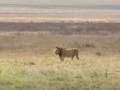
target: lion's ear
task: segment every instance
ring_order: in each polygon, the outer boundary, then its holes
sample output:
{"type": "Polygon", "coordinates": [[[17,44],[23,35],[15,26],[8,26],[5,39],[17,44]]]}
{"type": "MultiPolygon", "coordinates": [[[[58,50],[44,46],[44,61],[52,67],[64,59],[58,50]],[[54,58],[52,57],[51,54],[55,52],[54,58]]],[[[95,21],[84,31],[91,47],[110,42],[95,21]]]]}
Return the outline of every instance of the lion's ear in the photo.
{"type": "Polygon", "coordinates": [[[58,48],[58,46],[55,47],[58,48]]]}
{"type": "Polygon", "coordinates": [[[57,46],[56,46],[57,49],[61,48],[57,46]]]}

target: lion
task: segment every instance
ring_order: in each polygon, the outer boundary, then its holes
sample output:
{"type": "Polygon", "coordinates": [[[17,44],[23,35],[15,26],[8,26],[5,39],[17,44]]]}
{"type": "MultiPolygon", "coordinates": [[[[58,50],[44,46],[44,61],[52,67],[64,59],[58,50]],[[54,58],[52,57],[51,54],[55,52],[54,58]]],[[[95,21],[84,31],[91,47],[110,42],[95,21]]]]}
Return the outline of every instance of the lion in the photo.
{"type": "Polygon", "coordinates": [[[56,46],[55,50],[55,54],[58,55],[61,61],[65,61],[64,60],[65,57],[69,57],[70,58],[71,57],[72,61],[75,55],[78,61],[79,59],[78,55],[79,53],[77,48],[69,48],[67,49],[62,47],[58,47],[56,46]]]}

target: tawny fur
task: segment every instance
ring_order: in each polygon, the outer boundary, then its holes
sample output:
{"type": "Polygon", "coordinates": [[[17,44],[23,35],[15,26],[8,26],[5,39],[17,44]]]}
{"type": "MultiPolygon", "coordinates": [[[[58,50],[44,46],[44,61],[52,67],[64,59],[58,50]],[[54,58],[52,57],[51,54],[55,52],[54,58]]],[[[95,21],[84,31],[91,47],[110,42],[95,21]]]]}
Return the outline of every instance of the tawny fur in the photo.
{"type": "Polygon", "coordinates": [[[55,54],[57,54],[62,62],[63,60],[64,62],[64,58],[67,57],[71,58],[73,61],[74,56],[76,56],[77,60],[79,59],[78,55],[79,55],[78,49],[76,48],[70,48],[68,49],[60,47],[56,47],[55,54]]]}

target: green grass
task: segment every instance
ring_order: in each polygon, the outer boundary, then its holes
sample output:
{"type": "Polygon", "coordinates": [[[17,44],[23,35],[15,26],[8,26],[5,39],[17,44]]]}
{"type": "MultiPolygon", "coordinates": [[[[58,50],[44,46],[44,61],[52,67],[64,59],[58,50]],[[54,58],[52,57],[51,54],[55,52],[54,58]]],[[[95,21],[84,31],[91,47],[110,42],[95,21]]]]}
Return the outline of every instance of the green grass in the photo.
{"type": "Polygon", "coordinates": [[[80,56],[80,60],[74,60],[68,59],[66,58],[64,62],[60,62],[59,58],[56,56],[52,57],[44,56],[28,56],[26,55],[22,57],[18,55],[13,56],[15,57],[7,56],[1,56],[0,61],[1,62],[0,65],[1,66],[0,71],[0,89],[3,90],[39,90],[37,89],[42,90],[67,90],[65,89],[72,90],[114,90],[112,89],[119,90],[120,88],[120,75],[119,77],[120,73],[119,60],[120,60],[119,55],[107,56],[103,56],[99,57],[95,55],[90,54],[86,55],[82,54],[80,56]]]}

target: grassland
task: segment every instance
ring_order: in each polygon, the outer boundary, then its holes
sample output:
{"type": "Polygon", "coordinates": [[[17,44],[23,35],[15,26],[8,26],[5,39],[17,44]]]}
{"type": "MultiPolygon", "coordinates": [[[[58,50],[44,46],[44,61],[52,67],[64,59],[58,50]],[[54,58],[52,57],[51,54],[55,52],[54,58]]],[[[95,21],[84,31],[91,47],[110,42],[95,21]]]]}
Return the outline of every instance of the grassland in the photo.
{"type": "Polygon", "coordinates": [[[120,27],[119,23],[0,23],[0,67],[1,65],[0,72],[0,90],[57,90],[112,90],[120,90],[120,33],[119,29],[120,27]],[[64,62],[61,62],[58,57],[54,53],[54,47],[57,45],[68,47],[77,47],[80,53],[79,54],[80,60],[75,60],[77,59],[72,60],[67,57],[64,62]]]}

